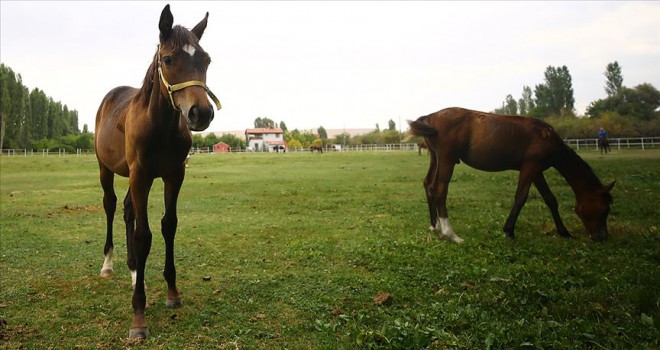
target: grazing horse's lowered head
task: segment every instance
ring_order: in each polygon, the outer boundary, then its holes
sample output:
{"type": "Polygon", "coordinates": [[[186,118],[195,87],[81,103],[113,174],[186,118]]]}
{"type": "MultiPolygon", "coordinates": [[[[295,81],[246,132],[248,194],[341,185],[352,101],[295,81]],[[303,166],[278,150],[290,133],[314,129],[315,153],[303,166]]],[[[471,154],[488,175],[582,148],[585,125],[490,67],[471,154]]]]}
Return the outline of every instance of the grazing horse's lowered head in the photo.
{"type": "Polygon", "coordinates": [[[606,240],[609,234],[607,226],[607,219],[610,212],[610,207],[613,201],[611,191],[615,185],[616,180],[608,185],[604,186],[593,193],[578,198],[575,205],[575,211],[589,233],[592,240],[598,242],[606,240]]]}
{"type": "MultiPolygon", "coordinates": [[[[207,98],[207,94],[212,98],[219,110],[221,107],[219,101],[206,85],[206,77],[207,69],[211,61],[210,56],[201,48],[199,42],[207,25],[208,14],[190,31],[178,25],[173,27],[173,17],[168,4],[162,11],[159,23],[160,41],[154,62],[161,83],[159,91],[162,97],[168,100],[172,108],[180,113],[185,120],[190,130],[195,131],[201,131],[206,129],[214,118],[214,112],[213,107],[207,98]]],[[[154,70],[150,70],[150,74],[155,74],[154,70]]]]}

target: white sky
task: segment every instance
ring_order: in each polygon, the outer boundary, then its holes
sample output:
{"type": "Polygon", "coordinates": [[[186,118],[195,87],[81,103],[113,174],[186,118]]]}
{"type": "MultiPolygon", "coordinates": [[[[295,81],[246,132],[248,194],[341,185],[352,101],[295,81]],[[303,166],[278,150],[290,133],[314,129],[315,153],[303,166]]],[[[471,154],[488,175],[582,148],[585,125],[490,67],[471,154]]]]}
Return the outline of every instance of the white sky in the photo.
{"type": "MultiPolygon", "coordinates": [[[[508,93],[519,100],[523,85],[534,86],[543,82],[545,67],[566,65],[571,73],[577,112],[581,115],[590,102],[604,97],[605,66],[616,59],[622,67],[625,87],[647,82],[660,89],[660,2],[554,2],[456,2],[342,1],[190,2],[170,1],[175,23],[191,28],[209,11],[209,24],[200,43],[213,59],[206,81],[224,105],[207,131],[241,130],[252,126],[255,117],[267,117],[277,122],[285,121],[289,129],[325,129],[386,127],[390,118],[398,124],[452,105],[487,111],[500,107],[508,93]]],[[[23,83],[31,89],[35,87],[79,112],[80,129],[85,122],[92,131],[97,107],[108,90],[120,85],[140,86],[158,43],[158,21],[165,2],[1,1],[0,61],[22,75],[23,83]]]]}

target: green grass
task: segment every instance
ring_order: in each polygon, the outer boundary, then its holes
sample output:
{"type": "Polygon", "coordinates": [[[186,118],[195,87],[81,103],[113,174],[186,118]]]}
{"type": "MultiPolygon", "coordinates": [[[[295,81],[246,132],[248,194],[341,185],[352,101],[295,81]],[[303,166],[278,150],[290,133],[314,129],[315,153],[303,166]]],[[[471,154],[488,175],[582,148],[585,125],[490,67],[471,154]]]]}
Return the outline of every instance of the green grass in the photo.
{"type": "MultiPolygon", "coordinates": [[[[155,236],[147,267],[147,318],[152,336],[142,343],[127,340],[131,317],[131,282],[125,263],[124,227],[119,206],[115,222],[115,275],[111,280],[97,277],[102,264],[105,222],[95,157],[4,156],[0,158],[0,317],[8,323],[0,328],[0,349],[84,348],[250,349],[425,348],[448,349],[555,349],[564,348],[609,349],[658,348],[660,332],[660,150],[617,151],[603,158],[594,150],[581,153],[604,182],[618,180],[613,193],[615,202],[609,221],[610,240],[602,244],[592,243],[573,211],[573,193],[556,171],[547,171],[548,182],[559,200],[561,217],[576,239],[561,239],[555,232],[551,216],[534,189],[518,221],[515,241],[506,240],[501,230],[513,200],[517,173],[484,173],[459,165],[450,187],[448,203],[450,219],[464,245],[440,241],[428,231],[427,209],[421,184],[429,159],[414,152],[194,155],[179,200],[179,224],[175,256],[184,306],[173,310],[165,307],[166,286],[161,275],[165,247],[158,233],[163,212],[162,181],[156,181],[150,196],[150,223],[155,236]],[[384,304],[373,302],[380,290],[391,296],[384,304]]],[[[118,177],[115,182],[119,198],[123,198],[128,182],[118,177]]]]}

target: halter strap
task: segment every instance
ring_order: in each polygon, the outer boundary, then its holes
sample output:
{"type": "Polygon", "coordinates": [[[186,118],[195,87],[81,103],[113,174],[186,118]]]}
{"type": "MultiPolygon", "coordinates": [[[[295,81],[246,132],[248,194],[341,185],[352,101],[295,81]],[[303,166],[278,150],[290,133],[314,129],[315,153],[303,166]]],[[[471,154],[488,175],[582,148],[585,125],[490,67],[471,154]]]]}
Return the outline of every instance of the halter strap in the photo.
{"type": "Polygon", "coordinates": [[[204,82],[196,80],[189,81],[172,85],[171,86],[165,78],[161,68],[162,64],[161,65],[160,45],[158,45],[158,71],[160,80],[166,88],[173,108],[178,111],[179,111],[175,104],[173,97],[173,93],[191,86],[199,86],[205,89],[206,92],[216,105],[218,111],[222,108],[220,102],[216,96],[208,87],[204,82]]]}

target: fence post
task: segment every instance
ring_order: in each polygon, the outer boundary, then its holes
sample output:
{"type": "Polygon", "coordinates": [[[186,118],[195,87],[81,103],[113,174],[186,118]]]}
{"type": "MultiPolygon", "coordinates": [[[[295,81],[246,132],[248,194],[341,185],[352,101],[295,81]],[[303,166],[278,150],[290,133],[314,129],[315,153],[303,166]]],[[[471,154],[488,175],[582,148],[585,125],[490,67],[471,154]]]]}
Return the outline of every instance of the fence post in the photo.
{"type": "Polygon", "coordinates": [[[645,150],[644,143],[644,139],[642,136],[641,140],[641,144],[642,150],[645,150]]]}

